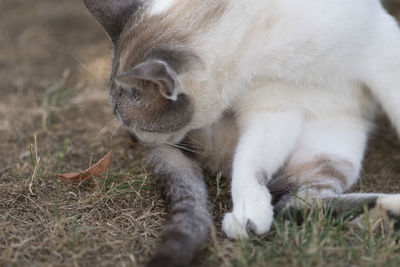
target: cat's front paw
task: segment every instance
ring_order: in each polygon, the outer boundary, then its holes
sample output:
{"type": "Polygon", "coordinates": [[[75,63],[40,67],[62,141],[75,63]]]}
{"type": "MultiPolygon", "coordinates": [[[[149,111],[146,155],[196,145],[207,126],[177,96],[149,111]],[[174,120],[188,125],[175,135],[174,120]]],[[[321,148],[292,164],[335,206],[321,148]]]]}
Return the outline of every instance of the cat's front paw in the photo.
{"type": "Polygon", "coordinates": [[[389,228],[392,224],[395,230],[400,230],[400,194],[396,194],[394,195],[389,195],[378,199],[376,209],[378,209],[378,214],[383,217],[384,218],[382,218],[387,228],[389,228]]]}
{"type": "Polygon", "coordinates": [[[222,228],[225,233],[229,238],[234,239],[247,239],[251,235],[261,235],[267,233],[270,229],[273,219],[273,209],[271,204],[267,202],[263,207],[258,206],[245,210],[234,210],[233,212],[225,214],[222,224],[222,228]]]}

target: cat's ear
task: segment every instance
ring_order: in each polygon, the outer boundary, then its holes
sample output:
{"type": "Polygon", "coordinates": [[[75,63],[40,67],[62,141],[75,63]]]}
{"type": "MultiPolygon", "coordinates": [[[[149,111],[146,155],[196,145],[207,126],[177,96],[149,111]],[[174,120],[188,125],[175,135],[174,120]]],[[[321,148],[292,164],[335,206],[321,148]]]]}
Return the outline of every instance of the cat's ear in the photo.
{"type": "Polygon", "coordinates": [[[139,0],[82,0],[87,8],[95,18],[103,27],[106,32],[112,41],[116,41],[123,30],[125,25],[128,21],[132,15],[137,9],[139,4],[139,0]]]}
{"type": "Polygon", "coordinates": [[[178,81],[176,72],[165,62],[161,60],[149,60],[135,66],[132,70],[128,71],[117,77],[117,79],[119,82],[128,84],[132,82],[131,79],[137,79],[146,80],[154,83],[158,85],[160,94],[166,98],[171,100],[176,101],[178,96],[178,91],[177,89],[178,81]]]}

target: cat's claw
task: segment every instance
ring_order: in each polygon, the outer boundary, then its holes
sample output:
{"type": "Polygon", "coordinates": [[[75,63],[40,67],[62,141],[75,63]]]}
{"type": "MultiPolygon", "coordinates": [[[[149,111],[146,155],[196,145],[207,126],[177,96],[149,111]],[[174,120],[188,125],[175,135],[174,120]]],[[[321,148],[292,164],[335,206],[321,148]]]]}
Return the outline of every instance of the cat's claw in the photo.
{"type": "Polygon", "coordinates": [[[246,231],[249,236],[256,235],[257,235],[257,226],[250,220],[248,220],[246,226],[246,231]]]}
{"type": "Polygon", "coordinates": [[[225,233],[229,238],[234,239],[238,239],[240,240],[249,238],[249,236],[254,235],[261,235],[267,233],[272,225],[273,215],[272,207],[261,211],[257,209],[252,212],[248,214],[236,212],[234,211],[230,213],[225,214],[222,224],[222,228],[225,233]]]}

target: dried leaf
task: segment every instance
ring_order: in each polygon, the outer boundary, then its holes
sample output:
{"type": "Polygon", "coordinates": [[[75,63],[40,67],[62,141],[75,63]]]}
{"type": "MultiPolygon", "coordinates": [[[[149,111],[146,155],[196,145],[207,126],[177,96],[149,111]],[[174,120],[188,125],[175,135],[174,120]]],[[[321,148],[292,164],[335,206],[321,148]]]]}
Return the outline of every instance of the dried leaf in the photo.
{"type": "Polygon", "coordinates": [[[86,179],[90,179],[93,177],[100,177],[105,175],[109,169],[112,151],[110,150],[106,155],[90,168],[79,173],[71,173],[59,174],[58,176],[62,179],[64,179],[69,181],[80,182],[86,179]]]}

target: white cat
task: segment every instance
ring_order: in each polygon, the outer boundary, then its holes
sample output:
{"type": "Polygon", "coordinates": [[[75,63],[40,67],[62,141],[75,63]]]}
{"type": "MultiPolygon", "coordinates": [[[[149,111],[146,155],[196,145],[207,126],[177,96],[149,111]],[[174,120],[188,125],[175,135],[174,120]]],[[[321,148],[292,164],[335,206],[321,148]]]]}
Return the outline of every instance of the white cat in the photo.
{"type": "MultiPolygon", "coordinates": [[[[89,9],[106,30],[112,41],[114,58],[111,79],[111,104],[115,113],[127,130],[141,141],[154,147],[150,157],[156,173],[161,177],[166,177],[167,193],[172,202],[187,194],[173,188],[186,188],[194,197],[199,190],[204,197],[204,183],[198,183],[202,176],[196,171],[200,165],[165,144],[177,144],[186,137],[183,145],[201,145],[199,160],[202,167],[217,172],[221,170],[232,177],[232,191],[233,211],[224,216],[223,229],[230,238],[247,238],[249,233],[264,234],[270,229],[273,218],[272,192],[279,182],[297,193],[300,198],[334,199],[350,203],[374,200],[378,208],[389,213],[388,217],[396,219],[400,212],[400,195],[341,195],[358,180],[368,134],[378,101],[400,133],[400,29],[378,0],[172,0],[137,1],[85,0],[89,9]],[[199,177],[194,187],[186,180],[175,177],[199,177]]],[[[289,205],[301,207],[301,201],[286,194],[275,203],[279,209],[289,205]]],[[[204,198],[194,198],[184,207],[196,205],[209,217],[204,198]]],[[[180,210],[181,216],[194,211],[180,210]]]]}

